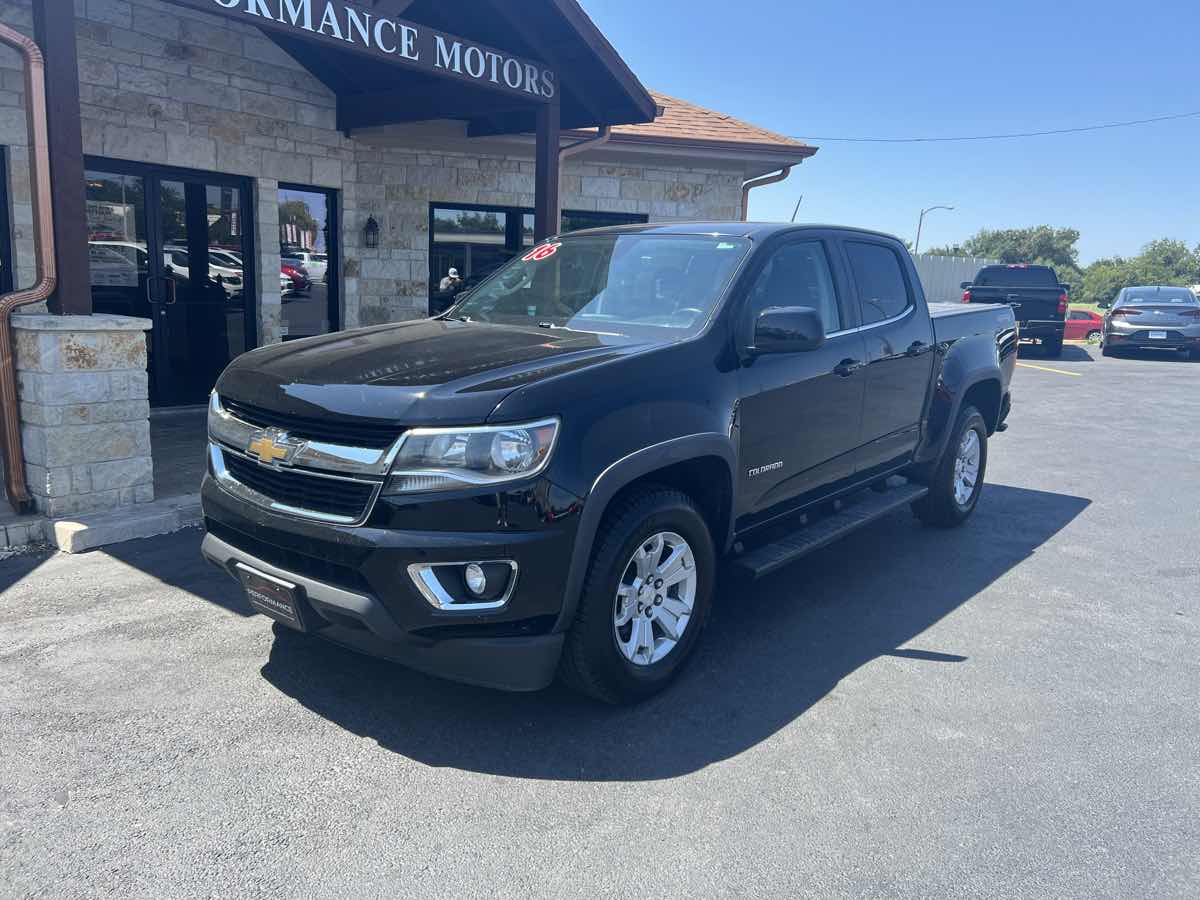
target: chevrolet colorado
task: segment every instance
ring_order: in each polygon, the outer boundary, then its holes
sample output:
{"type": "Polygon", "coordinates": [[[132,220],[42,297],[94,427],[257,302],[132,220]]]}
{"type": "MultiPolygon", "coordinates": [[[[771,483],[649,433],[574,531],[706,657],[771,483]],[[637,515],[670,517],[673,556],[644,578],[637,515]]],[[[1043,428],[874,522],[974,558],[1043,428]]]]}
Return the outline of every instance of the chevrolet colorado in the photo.
{"type": "Polygon", "coordinates": [[[859,229],[734,223],[626,226],[578,233],[546,241],[504,267],[437,318],[339,333],[258,349],[231,363],[211,396],[203,554],[239,581],[253,607],[275,619],[278,639],[300,630],[452,679],[510,690],[540,690],[558,676],[604,702],[631,702],[662,689],[692,654],[710,611],[719,557],[750,577],[762,576],[872,520],[906,505],[932,526],[957,526],[971,515],[981,495],[990,436],[1005,427],[1018,334],[1009,306],[928,306],[910,257],[899,240],[859,229]]]}

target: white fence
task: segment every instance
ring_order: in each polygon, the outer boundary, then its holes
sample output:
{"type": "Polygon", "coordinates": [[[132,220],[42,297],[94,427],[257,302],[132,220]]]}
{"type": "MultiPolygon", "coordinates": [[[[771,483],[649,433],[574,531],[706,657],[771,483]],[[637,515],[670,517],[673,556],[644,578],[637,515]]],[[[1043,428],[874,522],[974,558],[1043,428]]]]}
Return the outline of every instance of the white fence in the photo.
{"type": "Polygon", "coordinates": [[[970,257],[946,257],[921,254],[914,257],[914,263],[921,279],[926,297],[929,302],[960,302],[962,295],[961,283],[973,280],[978,271],[984,266],[998,264],[998,260],[970,257]]]}

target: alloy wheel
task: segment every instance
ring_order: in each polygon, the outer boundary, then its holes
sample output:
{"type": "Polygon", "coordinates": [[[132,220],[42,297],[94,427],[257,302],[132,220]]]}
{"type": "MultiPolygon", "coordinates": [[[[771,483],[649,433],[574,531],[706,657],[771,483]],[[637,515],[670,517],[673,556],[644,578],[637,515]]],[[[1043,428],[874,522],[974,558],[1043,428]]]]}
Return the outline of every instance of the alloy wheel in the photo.
{"type": "Polygon", "coordinates": [[[618,647],[625,658],[636,666],[648,666],[658,662],[671,653],[682,639],[692,617],[698,584],[698,576],[694,554],[686,539],[674,532],[660,532],[642,541],[624,569],[616,594],[613,620],[614,634],[618,647]]]}
{"type": "Polygon", "coordinates": [[[981,454],[981,444],[978,432],[974,428],[970,428],[964,434],[960,442],[955,461],[954,486],[954,495],[956,503],[961,507],[965,507],[969,504],[979,477],[981,454]]]}

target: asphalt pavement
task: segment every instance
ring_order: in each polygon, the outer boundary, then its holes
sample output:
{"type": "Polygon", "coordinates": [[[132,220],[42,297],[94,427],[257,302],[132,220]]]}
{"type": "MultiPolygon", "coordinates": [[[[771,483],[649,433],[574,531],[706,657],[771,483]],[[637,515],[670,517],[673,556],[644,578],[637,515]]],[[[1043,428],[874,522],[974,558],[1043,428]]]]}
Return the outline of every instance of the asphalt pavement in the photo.
{"type": "Polygon", "coordinates": [[[992,441],[987,487],[976,517],[961,531],[931,531],[900,512],[750,588],[725,582],[698,657],[672,691],[634,709],[603,708],[556,688],[538,695],[507,695],[447,683],[306,639],[274,642],[268,621],[252,615],[232,581],[199,560],[196,530],[76,556],[22,556],[0,562],[0,891],[3,896],[836,897],[1195,897],[1200,895],[1200,566],[1198,562],[1200,365],[1171,358],[1116,360],[1076,345],[1055,361],[1027,352],[1016,377],[1011,430],[992,441]]]}

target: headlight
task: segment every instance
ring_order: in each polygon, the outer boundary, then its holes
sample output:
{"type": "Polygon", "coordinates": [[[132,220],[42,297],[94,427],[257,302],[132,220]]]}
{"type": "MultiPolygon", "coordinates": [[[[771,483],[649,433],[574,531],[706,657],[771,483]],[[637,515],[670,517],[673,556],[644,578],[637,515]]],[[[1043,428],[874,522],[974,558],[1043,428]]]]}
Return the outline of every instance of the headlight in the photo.
{"type": "Polygon", "coordinates": [[[412,430],[405,435],[383,493],[395,495],[449,489],[457,487],[499,484],[536,475],[547,466],[557,438],[559,423],[556,418],[528,424],[462,428],[412,430]]]}

